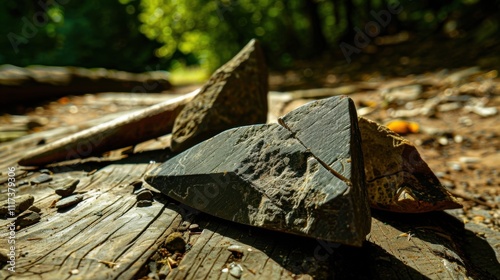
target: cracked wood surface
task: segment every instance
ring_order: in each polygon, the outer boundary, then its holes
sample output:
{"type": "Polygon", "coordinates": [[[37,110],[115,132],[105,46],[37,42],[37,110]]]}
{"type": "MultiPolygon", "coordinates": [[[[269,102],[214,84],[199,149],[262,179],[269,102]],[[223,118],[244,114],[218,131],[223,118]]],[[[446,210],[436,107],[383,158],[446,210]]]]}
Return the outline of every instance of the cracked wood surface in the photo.
{"type": "MultiPolygon", "coordinates": [[[[238,263],[243,267],[242,279],[307,279],[311,277],[322,279],[447,279],[471,277],[475,279],[495,279],[500,273],[498,267],[498,247],[492,247],[500,239],[497,233],[485,240],[444,212],[407,215],[373,211],[372,230],[362,248],[355,248],[231,223],[203,214],[188,216],[174,203],[157,193],[152,207],[136,208],[136,199],[130,184],[159,164],[149,161],[164,162],[169,156],[166,151],[158,151],[169,143],[160,138],[138,146],[128,158],[113,157],[109,158],[92,158],[51,166],[53,181],[33,186],[25,185],[18,188],[19,194],[31,193],[35,198],[35,206],[41,208],[41,221],[16,232],[16,273],[9,272],[4,265],[0,272],[0,279],[137,279],[148,274],[146,267],[157,248],[182,221],[187,219],[198,224],[203,231],[190,242],[192,246],[177,267],[168,274],[167,279],[231,279],[230,275],[221,271],[233,260],[227,248],[230,244],[239,244],[245,249],[243,257],[238,263]],[[70,177],[80,179],[76,192],[84,195],[84,200],[69,210],[58,211],[48,206],[58,197],[54,192],[59,179],[70,177]]],[[[16,161],[42,138],[49,142],[73,132],[76,128],[42,132],[0,146],[0,182],[4,192],[7,166],[15,166],[16,161]]],[[[17,182],[28,181],[40,175],[39,171],[30,171],[17,167],[17,182]]],[[[0,225],[2,237],[6,237],[8,220],[2,219],[0,225]]]]}

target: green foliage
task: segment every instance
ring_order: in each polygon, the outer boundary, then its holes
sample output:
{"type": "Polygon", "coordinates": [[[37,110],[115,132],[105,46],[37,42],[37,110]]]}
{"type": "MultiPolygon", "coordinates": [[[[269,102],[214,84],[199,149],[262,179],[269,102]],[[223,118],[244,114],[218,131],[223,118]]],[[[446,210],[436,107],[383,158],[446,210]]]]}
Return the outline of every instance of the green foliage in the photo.
{"type": "MultiPolygon", "coordinates": [[[[59,0],[18,0],[0,2],[0,23],[3,27],[0,32],[0,64],[8,63],[23,66],[31,64],[66,65],[113,68],[131,71],[140,71],[170,68],[177,69],[193,65],[201,65],[203,69],[211,71],[229,59],[252,38],[257,38],[262,42],[269,64],[275,67],[287,67],[297,58],[308,58],[327,52],[339,52],[339,42],[353,43],[355,26],[363,30],[367,23],[374,20],[371,11],[377,12],[387,9],[387,4],[394,0],[356,0],[352,1],[330,0],[113,0],[104,1],[94,0],[81,1],[59,0]]],[[[460,0],[428,1],[399,1],[403,8],[402,12],[392,17],[389,26],[380,32],[380,36],[408,31],[423,38],[436,35],[443,35],[449,38],[462,38],[468,34],[478,43],[499,37],[499,0],[460,0]]]]}
{"type": "Polygon", "coordinates": [[[156,51],[158,57],[172,58],[178,52],[185,56],[192,55],[197,59],[193,62],[213,70],[229,59],[247,42],[252,38],[259,38],[271,53],[271,59],[283,63],[288,62],[290,55],[297,55],[300,48],[296,45],[307,41],[310,26],[308,20],[301,11],[303,1],[299,0],[281,1],[220,0],[208,1],[186,0],[182,1],[170,0],[141,0],[142,13],[138,17],[143,24],[140,29],[148,38],[162,42],[163,46],[156,51]]]}
{"type": "Polygon", "coordinates": [[[157,66],[166,66],[160,64],[153,53],[156,48],[161,47],[159,43],[148,40],[139,30],[140,23],[137,18],[139,1],[108,1],[90,0],[82,2],[65,0],[53,1],[1,1],[0,25],[8,27],[5,34],[0,34],[0,64],[8,63],[21,66],[36,64],[64,66],[69,65],[88,67],[102,67],[142,72],[147,70],[146,66],[156,70],[157,66]],[[41,15],[46,15],[46,21],[41,15]]]}

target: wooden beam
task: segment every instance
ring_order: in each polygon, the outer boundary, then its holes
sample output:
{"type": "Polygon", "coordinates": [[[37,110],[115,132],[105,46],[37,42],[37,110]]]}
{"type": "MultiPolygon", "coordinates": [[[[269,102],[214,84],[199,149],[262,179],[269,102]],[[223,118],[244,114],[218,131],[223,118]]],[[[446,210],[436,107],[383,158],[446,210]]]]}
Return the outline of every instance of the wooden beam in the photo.
{"type": "Polygon", "coordinates": [[[48,164],[53,162],[88,157],[94,155],[98,155],[104,152],[137,144],[146,140],[161,136],[171,132],[176,117],[185,105],[196,96],[199,90],[187,94],[135,112],[131,113],[89,129],[87,129],[43,146],[32,151],[19,160],[19,164],[25,166],[39,166],[48,164]]]}

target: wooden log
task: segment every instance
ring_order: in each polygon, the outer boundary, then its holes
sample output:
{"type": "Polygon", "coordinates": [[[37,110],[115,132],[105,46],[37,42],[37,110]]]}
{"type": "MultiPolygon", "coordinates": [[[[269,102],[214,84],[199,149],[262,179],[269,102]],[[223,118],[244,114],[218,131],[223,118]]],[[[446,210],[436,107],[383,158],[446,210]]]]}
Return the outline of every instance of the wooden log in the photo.
{"type": "Polygon", "coordinates": [[[71,67],[64,67],[42,66],[17,67],[12,65],[0,65],[0,107],[11,106],[16,103],[26,105],[27,102],[34,102],[53,99],[72,94],[77,94],[103,92],[161,92],[170,89],[172,86],[168,80],[168,74],[163,71],[152,71],[138,74],[121,71],[102,69],[90,69],[71,67]]]}
{"type": "Polygon", "coordinates": [[[53,162],[97,155],[103,152],[136,144],[171,132],[176,117],[185,105],[197,95],[198,89],[188,94],[176,98],[121,117],[117,119],[77,133],[41,147],[30,152],[19,161],[19,164],[25,166],[36,166],[45,165],[53,162]]]}

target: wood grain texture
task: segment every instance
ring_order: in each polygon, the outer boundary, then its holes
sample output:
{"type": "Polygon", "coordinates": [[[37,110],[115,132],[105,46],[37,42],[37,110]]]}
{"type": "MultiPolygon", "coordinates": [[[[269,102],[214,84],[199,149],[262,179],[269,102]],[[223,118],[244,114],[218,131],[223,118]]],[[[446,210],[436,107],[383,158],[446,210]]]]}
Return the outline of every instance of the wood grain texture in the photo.
{"type": "MultiPolygon", "coordinates": [[[[371,233],[362,248],[355,248],[302,237],[245,226],[217,219],[208,215],[189,211],[158,193],[151,207],[137,208],[132,182],[142,178],[146,172],[172,156],[160,140],[152,140],[156,145],[143,145],[127,158],[119,159],[95,158],[48,166],[53,173],[51,182],[31,186],[23,185],[18,188],[19,194],[32,194],[35,198],[34,205],[41,209],[41,221],[16,232],[16,273],[12,274],[4,263],[0,273],[0,279],[138,279],[148,275],[147,265],[167,236],[185,219],[199,224],[202,231],[200,235],[192,235],[188,241],[192,246],[179,263],[168,275],[167,279],[234,279],[222,270],[231,262],[239,263],[243,269],[242,279],[355,279],[450,279],[464,277],[476,279],[494,279],[500,275],[498,270],[500,255],[498,244],[499,233],[480,228],[466,227],[450,215],[440,212],[425,214],[395,214],[373,211],[371,233]],[[75,193],[84,194],[84,200],[72,208],[62,211],[49,207],[58,196],[54,192],[61,180],[71,178],[81,179],[75,193]],[[227,249],[230,244],[241,245],[245,251],[241,260],[235,260],[227,249]],[[474,234],[481,231],[486,232],[485,239],[474,234]],[[69,274],[76,269],[78,274],[69,274]]],[[[31,135],[31,140],[20,140],[0,147],[1,189],[5,190],[6,166],[13,166],[26,150],[36,145],[37,139],[53,139],[65,135],[59,132],[47,131],[31,135]]],[[[24,170],[18,166],[16,182],[28,181],[40,175],[39,171],[24,170]]],[[[8,220],[0,219],[1,236],[6,236],[8,220]]],[[[0,248],[6,248],[6,243],[0,243],[0,248]]]]}
{"type": "Polygon", "coordinates": [[[94,155],[99,155],[104,152],[128,146],[170,133],[173,127],[175,119],[185,105],[196,96],[198,90],[190,93],[149,107],[132,113],[123,115],[118,118],[87,129],[32,150],[30,151],[19,160],[19,164],[25,166],[40,166],[59,161],[88,157],[94,155]]]}

